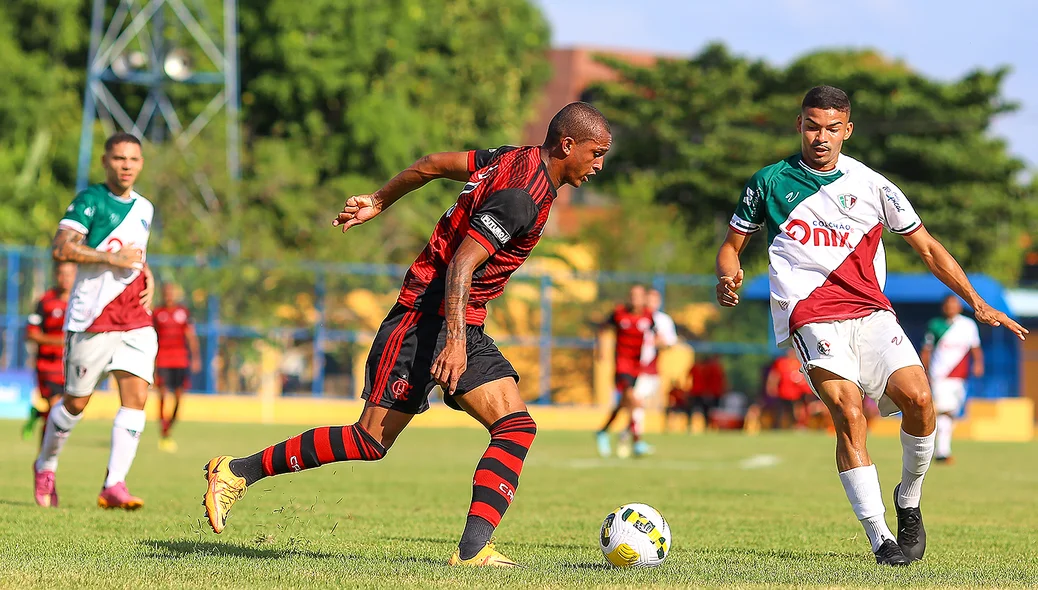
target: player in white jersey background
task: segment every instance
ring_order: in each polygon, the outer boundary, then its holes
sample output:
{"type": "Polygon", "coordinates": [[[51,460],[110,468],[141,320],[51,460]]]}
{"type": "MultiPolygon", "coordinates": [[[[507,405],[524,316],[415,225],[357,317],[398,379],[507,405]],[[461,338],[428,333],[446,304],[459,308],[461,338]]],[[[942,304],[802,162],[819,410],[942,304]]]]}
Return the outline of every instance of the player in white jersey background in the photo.
{"type": "Polygon", "coordinates": [[[717,301],[723,306],[737,306],[743,279],[740,257],[754,232],[767,229],[772,316],[778,344],[794,347],[807,372],[813,390],[828,407],[836,429],[838,471],[848,498],[871,543],[878,564],[903,565],[922,558],[927,543],[920,510],[921,487],[934,451],[935,414],[927,377],[920,360],[882,291],[885,280],[885,259],[880,238],[884,229],[903,236],[919,255],[933,274],[969,303],[979,321],[1008,328],[1023,340],[1026,329],[988,305],[977,293],[956,261],[926,230],[902,191],[881,175],[840,152],[843,144],[853,134],[850,99],[841,89],[821,85],[806,93],[797,122],[802,152],[759,171],[748,181],[717,257],[717,301]],[[903,477],[893,490],[898,527],[896,539],[887,526],[878,473],[866,449],[867,424],[862,408],[863,394],[876,399],[884,415],[902,411],[903,477]]]}
{"type": "Polygon", "coordinates": [[[157,342],[150,315],[154,281],[146,265],[146,251],[153,214],[152,204],[132,189],[143,164],[140,141],[133,135],[119,132],[106,140],[102,162],[106,177],[105,182],[88,187],[77,195],[61,220],[51,248],[55,261],[76,263],[78,268],[66,315],[65,390],[62,403],[49,414],[40,453],[34,465],[34,493],[37,504],[56,508],[58,501],[55,479],[58,457],[73,427],[79,422],[97,384],[110,373],[117,380],[121,405],[114,420],[108,469],[97,503],[104,508],[137,509],[144,502],[130,494],[124,482],[134,459],[146,419],[144,411],[148,388],[153,377],[157,342]]]}
{"type": "Polygon", "coordinates": [[[960,413],[966,398],[966,383],[971,371],[973,376],[980,377],[984,375],[984,362],[977,323],[962,314],[962,306],[957,296],[949,295],[942,301],[942,316],[932,319],[928,324],[921,353],[921,359],[930,379],[936,415],[936,435],[934,459],[940,462],[949,463],[953,461],[951,448],[954,420],[960,413]]]}

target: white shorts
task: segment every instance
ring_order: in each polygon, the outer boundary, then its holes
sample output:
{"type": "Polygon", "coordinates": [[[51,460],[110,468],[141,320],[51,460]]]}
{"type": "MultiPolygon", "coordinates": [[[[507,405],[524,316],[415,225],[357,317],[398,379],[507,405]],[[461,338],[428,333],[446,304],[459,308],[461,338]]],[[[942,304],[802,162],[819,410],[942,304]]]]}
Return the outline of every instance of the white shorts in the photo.
{"type": "Polygon", "coordinates": [[[65,393],[75,397],[84,397],[92,394],[99,383],[112,371],[124,371],[140,377],[150,384],[153,382],[155,359],[158,347],[156,333],[153,327],[144,327],[123,332],[74,332],[67,335],[65,366],[66,378],[65,393]]]}
{"type": "Polygon", "coordinates": [[[644,401],[650,399],[659,391],[660,379],[658,375],[642,373],[636,379],[632,393],[635,399],[644,401]]]}
{"type": "Polygon", "coordinates": [[[819,367],[857,384],[864,394],[876,401],[882,416],[888,416],[901,410],[884,394],[888,379],[896,371],[902,368],[922,364],[917,352],[893,313],[884,310],[875,312],[863,318],[807,324],[796,330],[790,340],[805,368],[819,367]]]}
{"type": "Polygon", "coordinates": [[[960,411],[966,399],[966,384],[964,379],[958,378],[947,378],[931,380],[932,397],[934,404],[935,411],[940,414],[948,414],[957,415],[960,411]]]}

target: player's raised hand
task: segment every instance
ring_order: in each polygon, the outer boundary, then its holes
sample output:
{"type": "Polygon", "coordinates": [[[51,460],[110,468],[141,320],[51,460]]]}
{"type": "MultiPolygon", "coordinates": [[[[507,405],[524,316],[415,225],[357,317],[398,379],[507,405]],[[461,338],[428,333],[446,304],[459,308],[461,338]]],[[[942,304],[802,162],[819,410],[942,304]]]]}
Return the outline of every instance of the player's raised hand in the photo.
{"type": "Polygon", "coordinates": [[[343,234],[350,228],[366,222],[378,215],[381,211],[381,201],[371,195],[356,195],[347,199],[342,210],[331,223],[335,227],[342,227],[343,234]]]}
{"type": "Polygon", "coordinates": [[[1024,340],[1028,330],[1010,318],[1004,313],[984,304],[983,306],[979,306],[974,315],[978,321],[997,327],[1002,326],[1014,333],[1020,340],[1024,340]]]}
{"type": "Polygon", "coordinates": [[[744,274],[742,269],[739,269],[734,277],[726,276],[720,277],[715,289],[716,291],[716,297],[719,304],[726,307],[733,307],[737,305],[739,301],[739,297],[737,291],[742,287],[744,274]]]}
{"type": "Polygon", "coordinates": [[[143,259],[143,251],[139,248],[132,246],[126,246],[117,251],[112,253],[109,259],[110,264],[116,267],[137,270],[141,270],[144,268],[143,259]]]}

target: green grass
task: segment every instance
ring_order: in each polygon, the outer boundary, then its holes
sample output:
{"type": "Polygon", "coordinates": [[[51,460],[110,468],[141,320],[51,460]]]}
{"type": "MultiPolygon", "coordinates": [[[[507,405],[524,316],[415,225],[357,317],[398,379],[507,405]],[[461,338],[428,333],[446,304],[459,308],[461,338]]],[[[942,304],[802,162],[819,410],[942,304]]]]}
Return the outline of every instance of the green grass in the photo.
{"type": "MultiPolygon", "coordinates": [[[[0,440],[6,441],[0,467],[0,588],[159,588],[478,587],[541,588],[604,587],[844,587],[867,588],[1038,587],[1038,512],[1036,508],[1038,444],[956,443],[957,466],[934,466],[926,479],[923,506],[929,541],[926,560],[901,570],[877,568],[835,473],[831,437],[801,433],[654,437],[659,453],[641,461],[597,460],[589,433],[542,432],[533,446],[516,500],[496,534],[502,551],[527,566],[521,571],[458,570],[444,565],[456,542],[467,508],[472,470],[486,443],[486,434],[476,430],[411,429],[380,464],[336,464],[310,472],[260,481],[236,507],[223,535],[214,535],[201,518],[202,464],[215,453],[245,454],[299,432],[297,427],[179,424],[177,455],[159,453],[155,428],[146,431],[129,484],[147,503],[138,513],[99,510],[94,504],[108,456],[109,424],[85,421],[71,436],[58,475],[61,509],[44,511],[32,503],[30,467],[36,445],[17,439],[18,423],[0,420],[0,440]],[[607,570],[596,542],[600,520],[617,505],[634,501],[649,503],[663,512],[671,524],[675,548],[657,570],[607,570]]],[[[895,439],[875,439],[870,445],[887,495],[900,476],[900,447],[895,439]]],[[[888,522],[894,523],[888,497],[888,522]]]]}

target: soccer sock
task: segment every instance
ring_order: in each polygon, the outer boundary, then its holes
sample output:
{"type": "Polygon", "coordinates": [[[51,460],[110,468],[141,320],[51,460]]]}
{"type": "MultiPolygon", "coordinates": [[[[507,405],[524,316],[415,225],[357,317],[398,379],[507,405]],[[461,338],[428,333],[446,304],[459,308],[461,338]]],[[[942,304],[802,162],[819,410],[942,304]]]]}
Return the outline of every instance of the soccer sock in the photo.
{"type": "Polygon", "coordinates": [[[874,464],[848,470],[840,473],[840,478],[848,498],[857,517],[862,524],[871,544],[872,552],[876,551],[885,539],[895,539],[884,519],[885,508],[883,502],[878,472],[874,464]]]}
{"type": "Polygon", "coordinates": [[[459,544],[460,559],[471,559],[486,545],[514,497],[524,461],[536,434],[536,425],[529,413],[523,411],[507,415],[496,422],[489,429],[491,438],[488,448],[477,465],[473,481],[472,499],[464,531],[459,544]]]}
{"type": "Polygon", "coordinates": [[[82,414],[73,416],[63,404],[59,404],[51,411],[45,427],[43,442],[36,463],[36,471],[57,471],[58,457],[72,429],[82,419],[82,414]]]}
{"type": "Polygon", "coordinates": [[[936,427],[935,456],[941,458],[946,458],[952,455],[951,443],[954,424],[952,417],[946,414],[938,414],[936,418],[936,427]]]}
{"type": "Polygon", "coordinates": [[[167,435],[168,427],[168,423],[165,417],[165,396],[164,394],[160,389],[158,397],[158,404],[159,408],[158,412],[160,421],[161,431],[161,435],[164,439],[167,435]]]}
{"type": "Polygon", "coordinates": [[[336,426],[315,428],[247,457],[232,460],[229,465],[232,473],[245,478],[248,486],[265,477],[315,468],[328,463],[353,460],[376,461],[386,456],[386,448],[357,423],[349,426],[336,426]]]}
{"type": "Polygon", "coordinates": [[[646,412],[644,408],[638,407],[631,410],[631,414],[630,429],[634,442],[639,442],[644,429],[644,425],[646,412]]]}
{"type": "Polygon", "coordinates": [[[146,412],[142,410],[120,407],[116,415],[113,423],[111,449],[106,478],[103,486],[107,488],[124,481],[134,460],[139,444],[140,437],[146,425],[146,412]]]}
{"type": "Polygon", "coordinates": [[[920,505],[921,491],[924,477],[934,453],[936,431],[925,437],[916,437],[901,430],[900,435],[903,451],[903,462],[902,479],[898,491],[897,504],[903,508],[916,507],[920,505]]]}

